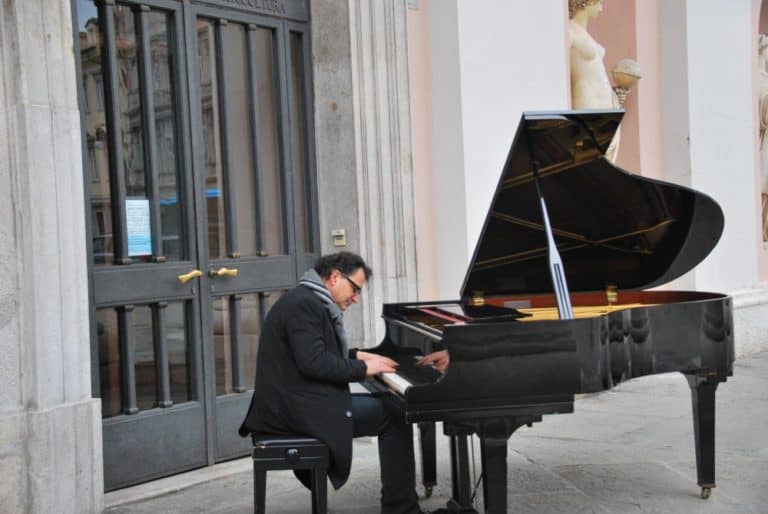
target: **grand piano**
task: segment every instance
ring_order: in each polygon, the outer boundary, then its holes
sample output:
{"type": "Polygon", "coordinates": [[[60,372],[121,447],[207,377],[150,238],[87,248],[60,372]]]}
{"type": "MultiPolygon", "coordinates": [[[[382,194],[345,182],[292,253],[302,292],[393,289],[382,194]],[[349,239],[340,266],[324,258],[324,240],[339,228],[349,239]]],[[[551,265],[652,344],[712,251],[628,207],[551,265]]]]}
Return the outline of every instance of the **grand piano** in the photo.
{"type": "Polygon", "coordinates": [[[468,437],[474,434],[479,438],[485,513],[507,513],[507,441],[517,428],[541,421],[544,415],[574,411],[574,395],[604,391],[623,381],[652,374],[680,371],[691,388],[698,484],[705,499],[715,485],[715,390],[733,372],[732,298],[724,294],[694,291],[650,290],[683,275],[704,259],[719,241],[724,222],[722,211],[714,199],[691,189],[631,174],[616,167],[603,156],[622,118],[623,111],[525,112],[520,123],[457,300],[384,304],[385,339],[372,351],[392,357],[400,363],[399,372],[370,379],[363,385],[395,404],[407,421],[427,428],[439,420],[450,439],[452,495],[446,509],[451,512],[474,512],[469,472],[468,437]],[[445,373],[413,365],[417,357],[442,348],[448,350],[451,362],[445,373]]]}

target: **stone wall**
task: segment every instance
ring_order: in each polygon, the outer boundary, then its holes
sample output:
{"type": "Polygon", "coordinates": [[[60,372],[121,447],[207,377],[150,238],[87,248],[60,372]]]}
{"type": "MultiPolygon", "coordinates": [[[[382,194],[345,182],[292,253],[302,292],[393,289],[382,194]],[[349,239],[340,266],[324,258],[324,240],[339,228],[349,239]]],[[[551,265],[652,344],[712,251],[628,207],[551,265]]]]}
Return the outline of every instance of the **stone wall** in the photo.
{"type": "Polygon", "coordinates": [[[350,311],[344,320],[356,345],[369,346],[380,342],[384,334],[384,326],[380,319],[382,303],[416,299],[416,273],[415,236],[406,18],[407,8],[405,0],[377,1],[311,0],[315,127],[321,240],[323,253],[342,250],[358,251],[374,269],[374,278],[365,289],[362,305],[350,311]],[[331,231],[339,228],[346,229],[348,247],[334,247],[331,240],[331,231]]]}
{"type": "Polygon", "coordinates": [[[99,512],[103,502],[100,402],[91,398],[87,271],[79,114],[77,100],[70,1],[66,0],[31,0],[22,2],[4,2],[0,11],[0,218],[0,355],[0,473],[4,477],[0,486],[0,504],[4,512],[99,512]]]}

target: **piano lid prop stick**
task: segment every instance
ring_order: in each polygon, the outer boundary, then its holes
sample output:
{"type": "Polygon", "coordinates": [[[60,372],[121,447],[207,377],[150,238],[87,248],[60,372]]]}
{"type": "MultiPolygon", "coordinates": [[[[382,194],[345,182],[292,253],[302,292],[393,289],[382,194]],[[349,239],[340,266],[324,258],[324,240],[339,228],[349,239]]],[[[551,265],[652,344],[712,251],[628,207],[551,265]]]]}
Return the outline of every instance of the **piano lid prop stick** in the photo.
{"type": "MultiPolygon", "coordinates": [[[[560,319],[573,319],[573,315],[567,283],[561,258],[555,243],[546,205],[541,189],[538,171],[538,162],[532,158],[531,161],[536,189],[540,202],[547,241],[548,251],[548,260],[557,302],[558,311],[560,319]]],[[[530,148],[530,133],[529,135],[529,150],[530,148]]]]}
{"type": "MultiPolygon", "coordinates": [[[[548,217],[548,214],[544,198],[539,194],[547,239],[549,265],[555,290],[558,310],[560,319],[573,319],[573,315],[567,283],[561,258],[556,246],[548,217]]],[[[538,188],[538,179],[537,181],[537,190],[538,188]]]]}

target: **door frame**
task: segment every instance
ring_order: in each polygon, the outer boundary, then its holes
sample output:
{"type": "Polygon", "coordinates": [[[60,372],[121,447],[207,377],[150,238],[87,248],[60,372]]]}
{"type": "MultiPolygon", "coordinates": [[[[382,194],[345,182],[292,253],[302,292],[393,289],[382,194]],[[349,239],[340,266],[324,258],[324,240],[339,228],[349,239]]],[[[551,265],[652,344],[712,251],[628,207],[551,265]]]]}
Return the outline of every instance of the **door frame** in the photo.
{"type": "MultiPolygon", "coordinates": [[[[288,257],[293,259],[291,280],[277,284],[262,284],[251,292],[258,292],[293,286],[298,275],[310,265],[319,252],[319,229],[315,157],[309,14],[308,0],[269,0],[254,9],[235,4],[233,0],[126,0],[118,4],[113,0],[95,0],[100,20],[117,5],[145,5],[173,13],[173,24],[167,38],[174,42],[172,80],[175,91],[175,110],[178,191],[184,202],[182,228],[185,238],[185,260],[162,263],[144,263],[97,265],[93,261],[93,222],[91,218],[89,159],[83,159],[90,301],[92,374],[92,389],[95,397],[100,397],[98,335],[96,319],[97,309],[121,306],[135,301],[143,305],[170,299],[183,301],[188,315],[187,332],[190,401],[173,409],[186,412],[196,405],[202,409],[204,445],[202,458],[168,472],[151,473],[126,483],[106,484],[108,490],[213,463],[236,455],[217,455],[215,355],[212,339],[211,284],[206,269],[214,263],[208,258],[205,195],[205,165],[200,161],[201,115],[195,102],[200,99],[197,71],[197,16],[202,13],[245,23],[254,23],[275,29],[276,62],[275,71],[280,84],[279,90],[280,156],[283,179],[284,211],[288,257]],[[291,32],[302,32],[304,103],[304,119],[306,192],[310,253],[299,255],[297,251],[294,201],[296,180],[289,128],[291,122],[288,68],[291,32]],[[188,272],[192,267],[204,271],[197,284],[181,296],[172,284],[150,295],[130,290],[131,273],[142,272],[147,284],[162,285],[164,277],[188,272]]],[[[119,127],[120,109],[117,96],[107,94],[107,88],[117,92],[117,84],[110,84],[105,75],[118,65],[111,57],[102,55],[101,60],[105,91],[107,126],[119,127]],[[110,124],[109,116],[119,119],[110,124]]],[[[135,414],[103,418],[105,448],[110,442],[110,429],[135,420],[150,419],[159,424],[168,412],[162,409],[152,409],[135,414]]],[[[109,130],[110,180],[122,181],[121,140],[115,130],[109,130]]],[[[72,0],[77,77],[82,77],[77,10],[78,0],[72,0]]],[[[83,83],[78,80],[78,97],[81,111],[83,155],[87,156],[83,83]]],[[[104,29],[107,23],[99,23],[103,39],[110,39],[104,29]]],[[[124,214],[118,205],[116,224],[124,214]]],[[[114,50],[114,22],[112,26],[111,44],[114,50]]],[[[120,193],[111,194],[113,204],[120,193]]],[[[123,240],[123,255],[129,253],[123,240]]]]}

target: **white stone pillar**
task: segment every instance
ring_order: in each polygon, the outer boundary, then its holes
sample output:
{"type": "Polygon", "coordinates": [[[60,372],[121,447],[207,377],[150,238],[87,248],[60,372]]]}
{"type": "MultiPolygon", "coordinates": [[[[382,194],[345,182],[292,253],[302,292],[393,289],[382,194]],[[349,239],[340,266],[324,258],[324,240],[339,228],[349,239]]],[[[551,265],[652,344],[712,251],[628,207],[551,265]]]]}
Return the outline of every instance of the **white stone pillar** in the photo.
{"type": "Polygon", "coordinates": [[[89,321],[81,147],[70,1],[66,0],[29,0],[3,3],[0,13],[0,250],[0,366],[0,473],[3,477],[0,498],[3,512],[99,512],[103,499],[100,401],[91,398],[89,321]]]}
{"type": "Polygon", "coordinates": [[[722,238],[712,253],[691,272],[670,284],[667,288],[725,292],[733,295],[735,344],[737,356],[765,350],[768,346],[768,285],[759,283],[760,209],[755,173],[757,169],[755,142],[757,132],[753,86],[753,73],[756,56],[752,30],[754,6],[750,0],[664,0],[661,4],[663,95],[662,119],[664,132],[666,180],[694,188],[713,197],[724,210],[725,226],[722,238]]]}
{"type": "Polygon", "coordinates": [[[350,18],[352,89],[355,112],[354,123],[361,250],[377,272],[378,282],[372,285],[365,312],[366,342],[372,338],[377,342],[384,336],[383,323],[379,322],[382,302],[415,300],[417,291],[412,167],[406,18],[407,8],[406,1],[350,0],[350,18]]]}
{"type": "Polygon", "coordinates": [[[665,159],[668,180],[691,187],[713,197],[724,210],[725,226],[722,238],[712,253],[691,273],[676,282],[673,287],[702,290],[731,291],[754,286],[758,282],[759,212],[759,195],[755,188],[756,157],[754,150],[755,133],[753,103],[754,44],[752,40],[752,9],[750,0],[672,0],[662,2],[662,35],[665,159]]]}

